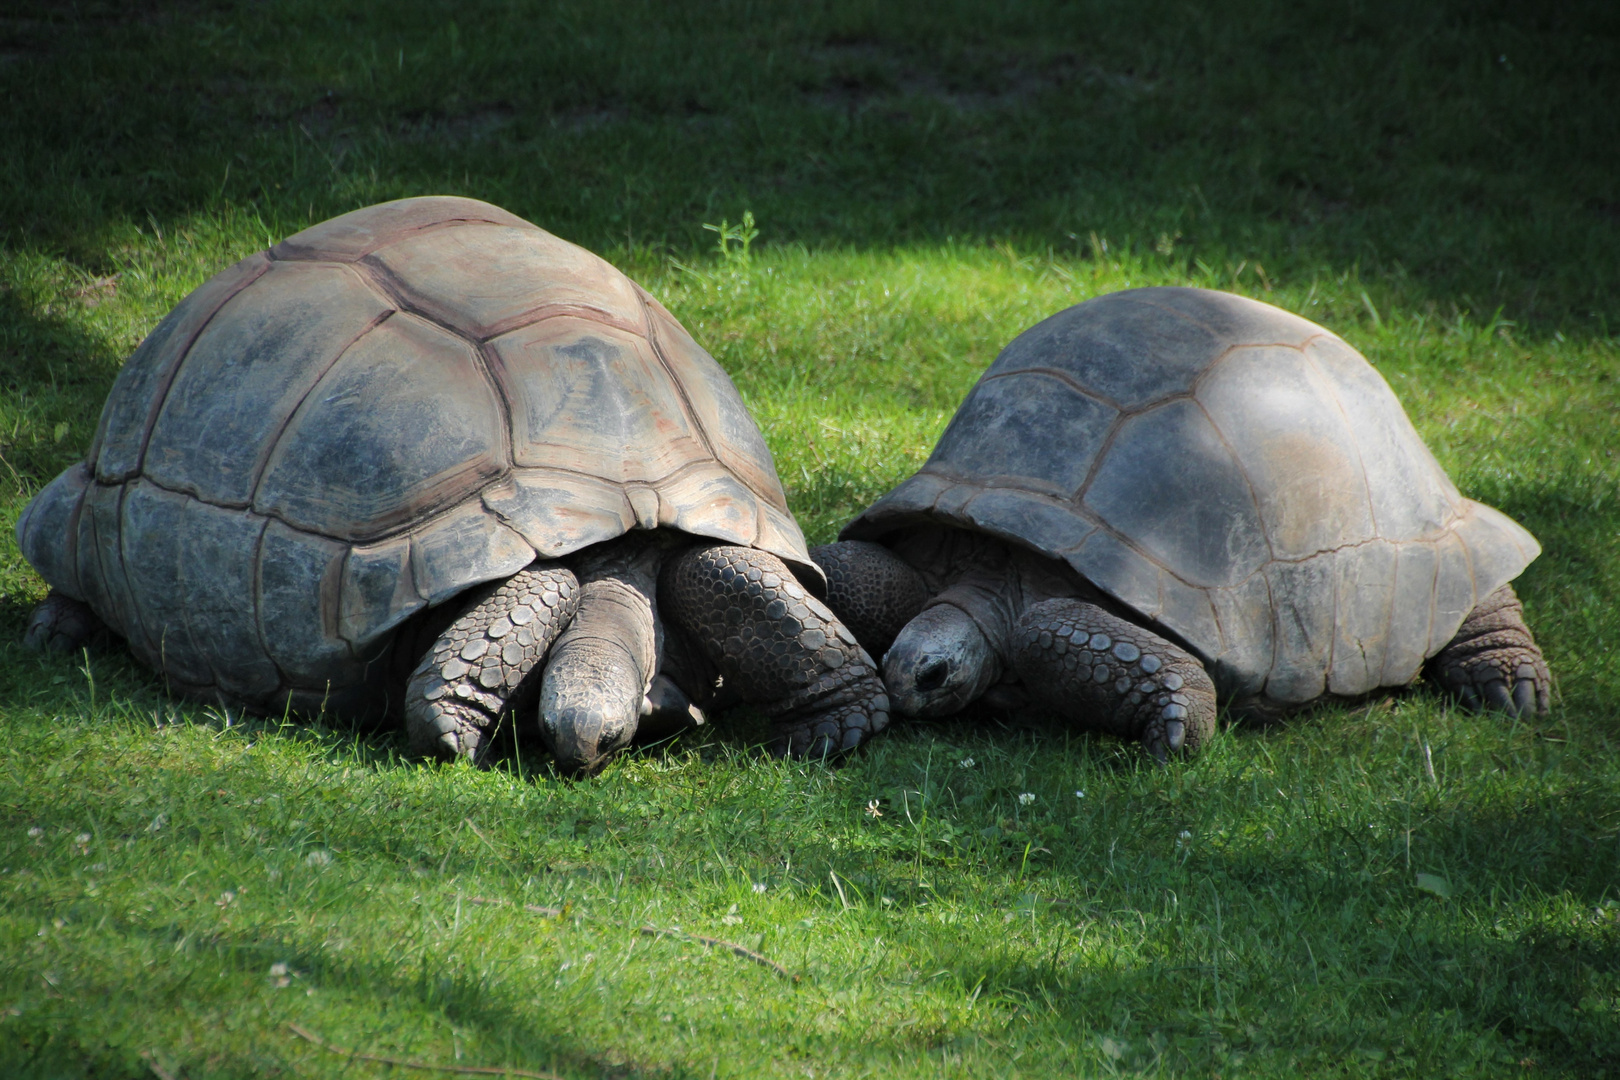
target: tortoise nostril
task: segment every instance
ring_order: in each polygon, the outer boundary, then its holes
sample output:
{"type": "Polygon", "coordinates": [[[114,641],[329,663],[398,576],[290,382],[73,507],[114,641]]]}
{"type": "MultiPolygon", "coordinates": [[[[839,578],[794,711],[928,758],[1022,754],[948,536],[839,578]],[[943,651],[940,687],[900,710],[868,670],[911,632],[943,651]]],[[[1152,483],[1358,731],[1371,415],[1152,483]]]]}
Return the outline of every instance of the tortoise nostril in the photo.
{"type": "Polygon", "coordinates": [[[949,672],[949,666],[947,661],[943,659],[936,659],[927,663],[918,669],[915,680],[915,685],[919,691],[927,692],[940,688],[945,682],[949,672]]]}

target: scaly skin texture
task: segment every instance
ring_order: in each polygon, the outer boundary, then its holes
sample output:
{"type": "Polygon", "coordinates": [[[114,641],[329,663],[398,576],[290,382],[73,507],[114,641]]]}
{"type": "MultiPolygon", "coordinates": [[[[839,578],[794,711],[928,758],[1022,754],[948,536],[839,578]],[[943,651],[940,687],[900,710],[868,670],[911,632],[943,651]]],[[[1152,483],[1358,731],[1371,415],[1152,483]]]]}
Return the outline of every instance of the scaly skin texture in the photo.
{"type": "Polygon", "coordinates": [[[1503,585],[1475,608],[1449,644],[1427,663],[1427,675],[1445,691],[1456,696],[1471,710],[1496,709],[1523,717],[1549,712],[1552,680],[1544,658],[1524,620],[1523,607],[1510,585],[1503,585]]]}
{"type": "Polygon", "coordinates": [[[844,541],[812,548],[811,557],[827,576],[827,606],[836,611],[869,654],[880,661],[905,625],[921,611],[929,598],[929,589],[921,574],[879,544],[862,541],[844,541]]]}
{"type": "Polygon", "coordinates": [[[405,725],[413,752],[476,757],[487,741],[502,710],[525,677],[540,662],[579,607],[579,584],[571,569],[555,564],[535,564],[506,580],[475,603],[444,632],[413,673],[406,692],[405,725]]]}
{"type": "Polygon", "coordinates": [[[1146,751],[1162,762],[1172,753],[1196,754],[1215,732],[1216,696],[1213,683],[1200,662],[1181,648],[1142,627],[1116,617],[1094,605],[1071,599],[1054,599],[1031,605],[1017,622],[1012,638],[1012,660],[1032,699],[1087,726],[1140,741],[1146,751]]]}
{"type": "Polygon", "coordinates": [[[741,700],[763,706],[776,721],[778,753],[815,757],[847,752],[888,725],[889,702],[870,658],[853,635],[828,608],[804,590],[779,558],[766,552],[745,547],[717,546],[686,551],[665,565],[658,588],[664,617],[694,641],[741,700]]]}
{"type": "Polygon", "coordinates": [[[597,773],[614,752],[628,745],[637,732],[639,715],[657,669],[656,616],[652,604],[658,552],[651,552],[637,564],[627,559],[582,575],[578,612],[553,647],[545,669],[540,705],[541,734],[561,770],[577,776],[597,773]]]}
{"type": "Polygon", "coordinates": [[[90,644],[105,631],[105,626],[88,605],[53,590],[32,612],[24,636],[24,646],[35,649],[66,652],[74,652],[90,644]]]}

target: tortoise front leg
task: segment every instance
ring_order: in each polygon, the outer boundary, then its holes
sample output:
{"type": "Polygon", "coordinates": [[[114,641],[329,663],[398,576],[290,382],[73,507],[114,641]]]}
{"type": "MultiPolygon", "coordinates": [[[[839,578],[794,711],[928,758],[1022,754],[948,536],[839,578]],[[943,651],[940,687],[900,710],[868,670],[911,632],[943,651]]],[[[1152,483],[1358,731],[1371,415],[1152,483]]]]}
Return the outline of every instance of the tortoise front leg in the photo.
{"type": "Polygon", "coordinates": [[[1197,659],[1168,640],[1092,605],[1075,599],[1054,599],[1032,605],[1020,618],[1013,633],[1013,665],[1033,699],[1086,727],[1140,740],[1147,751],[1163,762],[1172,751],[1193,755],[1215,732],[1216,694],[1210,677],[1197,659]]]}
{"type": "Polygon", "coordinates": [[[512,693],[546,653],[578,609],[580,588],[574,574],[562,565],[537,563],[517,573],[469,608],[439,638],[409,679],[405,705],[405,723],[412,751],[474,758],[484,745],[512,693]]]}
{"type": "Polygon", "coordinates": [[[811,548],[809,557],[827,574],[827,606],[842,619],[871,657],[881,660],[903,628],[922,611],[930,593],[921,573],[881,544],[862,541],[842,541],[811,548]]]}
{"type": "Polygon", "coordinates": [[[684,632],[718,670],[727,690],[743,701],[762,705],[777,723],[776,751],[799,756],[824,756],[848,751],[888,725],[889,701],[869,656],[838,617],[800,585],[781,559],[764,551],[734,545],[690,549],[667,563],[659,583],[661,609],[667,622],[684,632]]]}
{"type": "Polygon", "coordinates": [[[1545,659],[1524,619],[1523,607],[1510,585],[1504,585],[1481,602],[1470,614],[1450,643],[1428,663],[1428,676],[1444,690],[1458,697],[1469,710],[1495,709],[1523,717],[1550,711],[1551,678],[1545,659]]]}

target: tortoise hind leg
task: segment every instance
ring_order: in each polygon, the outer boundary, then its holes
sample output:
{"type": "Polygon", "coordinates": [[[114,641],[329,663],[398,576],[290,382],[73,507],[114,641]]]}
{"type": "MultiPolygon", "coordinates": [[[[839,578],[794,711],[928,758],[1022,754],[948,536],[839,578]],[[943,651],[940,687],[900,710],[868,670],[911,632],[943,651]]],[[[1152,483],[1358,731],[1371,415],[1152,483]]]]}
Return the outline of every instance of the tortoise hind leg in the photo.
{"type": "Polygon", "coordinates": [[[1092,605],[1075,599],[1054,599],[1032,605],[1019,619],[1013,634],[1013,664],[1031,696],[1051,709],[1090,728],[1140,740],[1144,748],[1162,763],[1172,753],[1195,754],[1215,731],[1216,695],[1212,681],[1198,659],[1168,640],[1092,605]]]}
{"type": "Polygon", "coordinates": [[[573,573],[561,565],[536,563],[506,580],[452,623],[422,659],[408,683],[404,719],[413,752],[474,758],[484,745],[508,699],[570,621],[578,605],[579,584],[573,573]]]}
{"type": "Polygon", "coordinates": [[[1510,585],[1504,585],[1481,602],[1470,614],[1450,643],[1428,663],[1427,676],[1471,710],[1495,709],[1523,717],[1550,711],[1551,678],[1545,659],[1524,619],[1523,607],[1510,585]]]}
{"type": "Polygon", "coordinates": [[[44,651],[75,652],[91,644],[107,628],[89,606],[58,591],[52,590],[35,608],[30,617],[23,640],[27,647],[44,651]]]}

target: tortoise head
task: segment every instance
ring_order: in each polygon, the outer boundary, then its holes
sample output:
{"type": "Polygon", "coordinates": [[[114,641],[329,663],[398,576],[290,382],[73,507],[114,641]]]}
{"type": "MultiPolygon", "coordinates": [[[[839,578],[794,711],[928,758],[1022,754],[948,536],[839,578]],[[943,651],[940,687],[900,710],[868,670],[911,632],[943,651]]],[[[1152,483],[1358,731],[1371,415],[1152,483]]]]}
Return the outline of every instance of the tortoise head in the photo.
{"type": "Polygon", "coordinates": [[[883,659],[883,677],[893,706],[902,714],[921,717],[939,717],[953,714],[979,698],[1001,675],[1001,662],[995,648],[974,620],[959,608],[949,603],[938,603],[924,610],[904,626],[883,659]]]}

